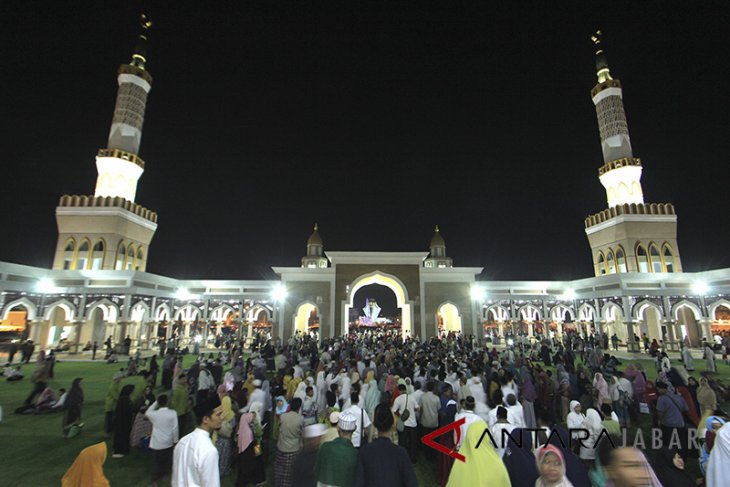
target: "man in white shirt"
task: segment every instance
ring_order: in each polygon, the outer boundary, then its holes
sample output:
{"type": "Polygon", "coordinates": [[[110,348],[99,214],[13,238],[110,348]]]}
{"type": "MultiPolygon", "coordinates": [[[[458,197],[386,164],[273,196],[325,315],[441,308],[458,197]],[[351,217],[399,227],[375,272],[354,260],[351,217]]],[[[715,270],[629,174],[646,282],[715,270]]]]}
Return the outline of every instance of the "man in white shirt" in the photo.
{"type": "Polygon", "coordinates": [[[496,445],[496,450],[500,457],[503,457],[506,446],[508,445],[509,439],[505,433],[511,433],[515,426],[509,423],[508,418],[508,410],[503,406],[498,406],[496,409],[496,423],[490,427],[490,433],[496,445]]]}
{"type": "Polygon", "coordinates": [[[525,428],[526,426],[524,416],[524,409],[522,405],[516,400],[516,396],[513,394],[509,394],[506,399],[506,403],[508,412],[508,416],[509,422],[517,428],[525,428]]]}
{"type": "Polygon", "coordinates": [[[147,410],[145,414],[152,424],[153,428],[149,446],[153,453],[152,472],[152,486],[156,487],[163,478],[171,473],[172,468],[173,450],[174,444],[178,442],[179,436],[177,416],[176,411],[167,407],[168,399],[167,395],[161,394],[157,399],[147,410]]]}
{"type": "Polygon", "coordinates": [[[417,428],[418,425],[416,417],[417,412],[420,408],[413,395],[407,394],[407,388],[405,384],[399,384],[398,389],[400,394],[394,401],[391,409],[393,413],[397,414],[404,424],[403,432],[399,432],[399,445],[404,447],[408,453],[412,463],[416,463],[418,447],[417,428]],[[407,419],[404,419],[404,413],[408,410],[407,419]]]}
{"type": "Polygon", "coordinates": [[[181,439],[174,448],[172,482],[171,487],[220,487],[220,479],[218,463],[219,457],[217,450],[211,439],[211,433],[222,426],[222,408],[218,396],[214,395],[194,407],[198,422],[198,426],[194,431],[181,439]]]}
{"type": "Polygon", "coordinates": [[[256,402],[266,405],[267,397],[266,399],[266,394],[262,389],[262,382],[260,379],[256,379],[252,382],[255,388],[249,397],[248,402],[245,407],[238,412],[248,412],[252,404],[256,402]]]}
{"type": "Polygon", "coordinates": [[[359,448],[361,444],[363,425],[366,433],[371,424],[371,421],[366,412],[359,406],[359,394],[356,392],[352,392],[350,396],[351,406],[346,411],[353,415],[356,419],[356,427],[351,440],[354,447],[359,448]]]}
{"type": "Polygon", "coordinates": [[[465,439],[469,426],[473,423],[481,420],[480,416],[475,413],[474,411],[476,404],[473,396],[468,396],[465,400],[461,411],[455,414],[454,421],[459,421],[462,417],[466,419],[465,423],[460,427],[460,437],[456,439],[456,432],[454,433],[455,449],[459,449],[465,439]]]}

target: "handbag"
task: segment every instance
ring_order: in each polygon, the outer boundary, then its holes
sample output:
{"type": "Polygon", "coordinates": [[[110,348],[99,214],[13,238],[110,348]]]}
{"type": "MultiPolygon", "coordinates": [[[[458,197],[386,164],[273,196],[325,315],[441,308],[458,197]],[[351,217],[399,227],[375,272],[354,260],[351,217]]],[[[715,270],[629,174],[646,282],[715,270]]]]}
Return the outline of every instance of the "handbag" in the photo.
{"type": "Polygon", "coordinates": [[[404,412],[400,414],[397,422],[396,427],[398,432],[403,432],[405,428],[405,421],[407,421],[410,416],[410,412],[407,407],[408,405],[408,395],[406,395],[406,403],[404,412]]]}
{"type": "Polygon", "coordinates": [[[361,408],[361,440],[360,445],[361,447],[368,443],[368,436],[366,433],[364,423],[364,409],[361,408]]]}

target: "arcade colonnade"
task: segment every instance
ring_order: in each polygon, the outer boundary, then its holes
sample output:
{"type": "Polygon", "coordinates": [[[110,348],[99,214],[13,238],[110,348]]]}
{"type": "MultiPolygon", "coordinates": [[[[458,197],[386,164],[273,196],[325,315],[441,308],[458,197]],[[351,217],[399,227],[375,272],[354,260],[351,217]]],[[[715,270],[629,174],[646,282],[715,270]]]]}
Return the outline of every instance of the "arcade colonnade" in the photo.
{"type": "Polygon", "coordinates": [[[28,323],[28,336],[45,349],[66,338],[73,352],[86,343],[96,341],[101,345],[110,334],[118,344],[129,334],[133,349],[149,347],[157,337],[179,336],[207,340],[224,329],[244,339],[259,330],[286,339],[296,332],[316,330],[321,338],[339,336],[349,331],[348,317],[356,290],[373,283],[387,286],[395,295],[402,319],[402,333],[426,338],[443,331],[458,331],[479,336],[521,331],[529,335],[551,332],[559,336],[569,330],[615,334],[631,349],[637,349],[633,335],[662,339],[675,349],[685,336],[696,347],[702,339],[730,327],[730,268],[697,273],[655,274],[616,274],[571,281],[477,281],[481,268],[426,268],[423,264],[424,253],[329,252],[330,268],[274,268],[279,280],[262,281],[179,280],[138,271],[52,270],[0,262],[0,318],[5,322],[20,315],[28,323]]]}

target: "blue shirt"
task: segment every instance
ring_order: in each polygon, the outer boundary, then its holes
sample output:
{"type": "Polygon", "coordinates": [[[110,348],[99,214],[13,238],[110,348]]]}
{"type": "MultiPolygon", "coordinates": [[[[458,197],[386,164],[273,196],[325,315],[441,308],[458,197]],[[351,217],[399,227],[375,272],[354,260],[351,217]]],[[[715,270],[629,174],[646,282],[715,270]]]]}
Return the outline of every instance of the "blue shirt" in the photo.
{"type": "Polygon", "coordinates": [[[680,428],[685,426],[685,422],[683,412],[688,411],[688,407],[684,399],[680,396],[667,391],[667,393],[660,395],[658,399],[656,408],[660,418],[660,424],[664,426],[675,428],[680,428]]]}

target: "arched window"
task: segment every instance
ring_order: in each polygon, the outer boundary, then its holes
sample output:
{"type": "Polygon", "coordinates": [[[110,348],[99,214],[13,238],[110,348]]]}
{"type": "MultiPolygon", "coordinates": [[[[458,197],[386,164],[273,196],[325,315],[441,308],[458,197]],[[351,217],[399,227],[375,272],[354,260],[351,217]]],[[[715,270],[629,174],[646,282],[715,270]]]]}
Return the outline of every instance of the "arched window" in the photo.
{"type": "Polygon", "coordinates": [[[636,249],[636,256],[637,266],[638,272],[644,272],[642,273],[650,272],[649,267],[648,256],[646,250],[643,246],[639,244],[636,249]]]}
{"type": "Polygon", "coordinates": [[[614,255],[613,251],[609,249],[607,253],[606,259],[607,271],[608,274],[612,274],[616,272],[615,264],[614,255]]]}
{"type": "Polygon", "coordinates": [[[90,245],[88,240],[84,240],[80,246],[79,246],[76,260],[76,264],[75,268],[81,270],[86,269],[88,264],[89,256],[90,245]]]}
{"type": "Polygon", "coordinates": [[[66,270],[72,269],[75,249],[75,242],[73,239],[69,239],[64,250],[64,262],[63,269],[66,270]]]}
{"type": "Polygon", "coordinates": [[[664,265],[666,272],[670,273],[674,273],[674,264],[673,253],[669,244],[665,243],[663,249],[663,257],[664,265]]]}
{"type": "Polygon", "coordinates": [[[105,249],[105,245],[103,240],[98,240],[93,247],[92,254],[91,269],[96,270],[102,269],[104,257],[105,249]]]}
{"type": "Polygon", "coordinates": [[[115,259],[115,270],[124,270],[124,261],[126,254],[126,247],[122,241],[118,245],[117,251],[115,259]]]}
{"type": "Polygon", "coordinates": [[[627,273],[627,264],[624,250],[620,245],[616,252],[617,269],[619,273],[627,273]]]}
{"type": "Polygon", "coordinates": [[[124,266],[125,271],[126,270],[133,270],[134,268],[134,263],[135,253],[134,246],[130,244],[128,248],[124,266]]]}
{"type": "Polygon", "coordinates": [[[662,266],[661,255],[658,248],[655,244],[651,244],[649,254],[651,265],[652,272],[657,272],[655,273],[663,272],[662,266]]]}
{"type": "Polygon", "coordinates": [[[144,258],[142,247],[140,246],[137,250],[137,252],[135,262],[135,270],[142,270],[142,265],[144,258]]]}
{"type": "Polygon", "coordinates": [[[603,252],[599,252],[598,261],[597,260],[598,266],[598,275],[604,275],[606,274],[606,270],[605,259],[603,252]]]}

